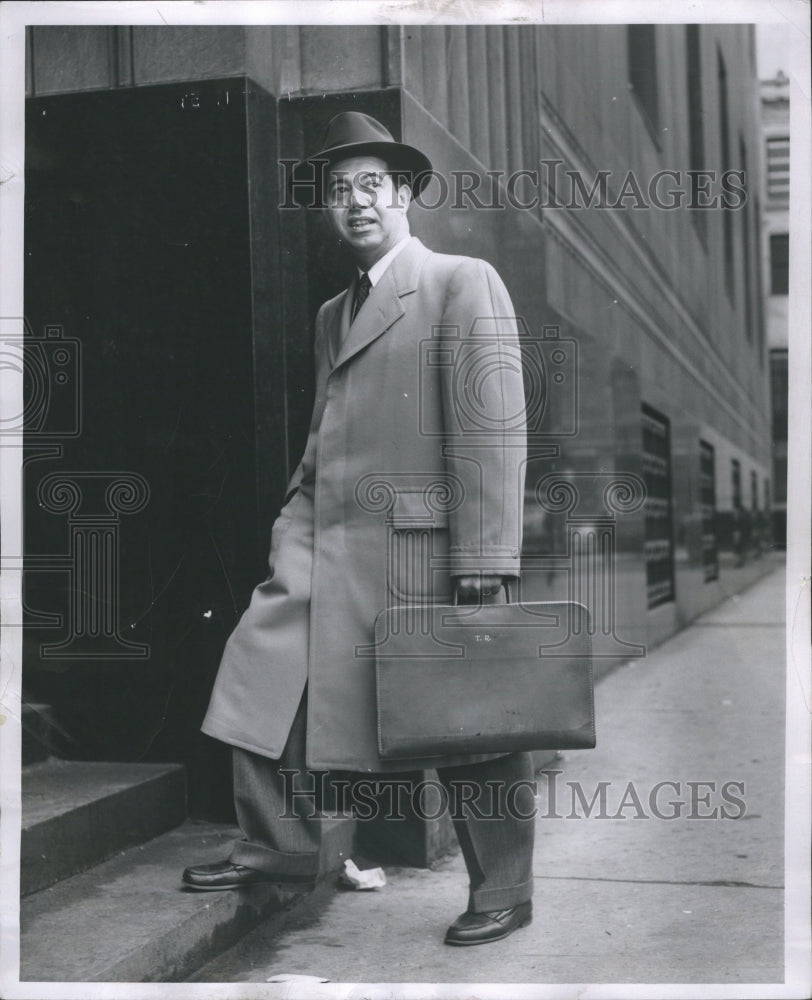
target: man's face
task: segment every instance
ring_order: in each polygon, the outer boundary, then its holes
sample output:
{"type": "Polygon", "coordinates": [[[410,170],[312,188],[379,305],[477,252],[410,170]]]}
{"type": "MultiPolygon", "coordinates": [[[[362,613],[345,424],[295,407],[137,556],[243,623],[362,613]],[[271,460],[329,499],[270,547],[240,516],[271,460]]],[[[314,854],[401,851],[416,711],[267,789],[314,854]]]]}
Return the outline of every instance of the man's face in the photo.
{"type": "Polygon", "coordinates": [[[327,180],[326,198],[328,220],[336,235],[346,244],[362,267],[366,270],[382,257],[410,232],[406,213],[410,199],[410,187],[404,183],[396,185],[384,160],[375,157],[361,156],[340,161],[331,167],[327,180]]]}

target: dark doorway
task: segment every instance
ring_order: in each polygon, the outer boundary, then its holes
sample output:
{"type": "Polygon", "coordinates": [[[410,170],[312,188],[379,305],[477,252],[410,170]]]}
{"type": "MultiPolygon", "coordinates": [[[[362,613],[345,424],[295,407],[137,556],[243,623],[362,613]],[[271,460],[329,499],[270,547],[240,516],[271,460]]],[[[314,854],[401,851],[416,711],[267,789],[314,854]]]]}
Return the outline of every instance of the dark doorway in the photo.
{"type": "Polygon", "coordinates": [[[198,732],[224,642],[265,570],[268,528],[288,475],[284,342],[274,318],[280,316],[275,178],[276,105],[243,78],[31,99],[26,120],[25,296],[28,376],[46,381],[46,418],[36,386],[29,385],[25,484],[26,628],[24,697],[49,704],[64,735],[63,753],[88,759],[184,761],[189,766],[191,807],[196,814],[216,816],[231,809],[227,750],[198,732]]]}

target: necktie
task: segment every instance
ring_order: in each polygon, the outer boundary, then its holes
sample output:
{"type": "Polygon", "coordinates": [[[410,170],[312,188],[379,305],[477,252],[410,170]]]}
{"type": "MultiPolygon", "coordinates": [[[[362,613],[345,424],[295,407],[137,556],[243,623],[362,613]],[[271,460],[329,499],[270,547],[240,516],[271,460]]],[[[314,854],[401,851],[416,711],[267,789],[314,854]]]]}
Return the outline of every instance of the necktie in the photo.
{"type": "Polygon", "coordinates": [[[368,296],[372,287],[368,273],[364,272],[359,279],[357,286],[352,312],[351,321],[354,321],[355,317],[368,296]]]}

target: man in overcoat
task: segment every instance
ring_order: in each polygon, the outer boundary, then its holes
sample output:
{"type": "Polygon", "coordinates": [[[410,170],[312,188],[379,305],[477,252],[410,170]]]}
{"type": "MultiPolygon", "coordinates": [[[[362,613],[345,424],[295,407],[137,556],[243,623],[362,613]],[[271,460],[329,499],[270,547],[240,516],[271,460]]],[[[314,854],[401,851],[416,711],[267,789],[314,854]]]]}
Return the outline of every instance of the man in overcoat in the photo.
{"type": "MultiPolygon", "coordinates": [[[[523,382],[516,323],[510,298],[495,270],[483,260],[433,253],[410,234],[407,210],[432,171],[425,154],[398,141],[375,119],[355,111],[337,115],[328,126],[323,149],[304,163],[315,167],[313,188],[339,241],[357,267],[351,286],[321,307],[315,323],[316,395],[308,442],[272,531],[268,578],[259,587],[226,646],[202,731],[233,747],[235,803],[242,836],[226,861],[185,869],[183,883],[196,890],[230,889],[261,882],[305,890],[313,886],[318,871],[319,821],[299,796],[292,802],[285,772],[388,772],[435,768],[454,806],[462,784],[497,791],[497,809],[454,808],[452,815],[470,878],[468,909],[447,929],[446,944],[469,945],[501,939],[531,920],[533,824],[532,765],[529,753],[383,761],[377,743],[373,627],[377,612],[392,605],[430,602],[498,600],[503,582],[519,576],[525,447],[523,382]]],[[[499,696],[499,663],[494,663],[494,698],[499,696]]]]}

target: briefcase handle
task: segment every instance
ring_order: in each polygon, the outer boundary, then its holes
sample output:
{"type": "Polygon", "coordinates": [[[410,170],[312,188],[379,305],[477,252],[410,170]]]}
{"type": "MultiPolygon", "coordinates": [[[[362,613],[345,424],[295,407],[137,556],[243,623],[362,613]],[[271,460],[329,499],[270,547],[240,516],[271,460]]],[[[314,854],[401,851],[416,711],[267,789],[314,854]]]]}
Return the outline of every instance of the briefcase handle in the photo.
{"type": "MultiPolygon", "coordinates": [[[[507,602],[509,605],[511,602],[511,592],[510,588],[509,577],[503,577],[502,584],[506,594],[507,602]]],[[[453,606],[459,606],[459,597],[457,588],[455,584],[453,592],[453,606]]],[[[480,599],[477,603],[478,605],[482,605],[481,594],[480,599]]]]}

